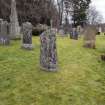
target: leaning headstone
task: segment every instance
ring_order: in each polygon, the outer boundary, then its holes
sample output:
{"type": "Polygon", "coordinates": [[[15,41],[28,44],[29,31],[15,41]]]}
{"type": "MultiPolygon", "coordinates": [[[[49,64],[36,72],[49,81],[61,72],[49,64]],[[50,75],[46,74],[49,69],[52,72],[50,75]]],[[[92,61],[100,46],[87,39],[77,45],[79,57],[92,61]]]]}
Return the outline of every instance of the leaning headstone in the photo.
{"type": "Polygon", "coordinates": [[[22,29],[22,34],[23,32],[22,41],[22,48],[26,49],[31,50],[33,49],[32,42],[32,27],[33,27],[31,23],[29,22],[25,22],[24,24],[23,22],[22,29]]]}
{"type": "Polygon", "coordinates": [[[51,30],[48,30],[44,32],[40,35],[41,46],[40,55],[40,65],[43,70],[48,71],[57,71],[57,56],[56,41],[56,35],[54,31],[50,29],[51,30]]]}
{"type": "Polygon", "coordinates": [[[0,44],[3,45],[9,45],[10,44],[9,31],[9,23],[6,21],[2,21],[4,20],[0,19],[0,44]]]}
{"type": "Polygon", "coordinates": [[[96,34],[97,31],[95,27],[91,26],[87,26],[86,30],[85,28],[85,32],[84,35],[85,33],[84,38],[84,47],[89,48],[95,48],[96,34]]]}
{"type": "Polygon", "coordinates": [[[16,2],[17,1],[13,0],[11,2],[11,9],[10,22],[10,38],[13,39],[21,38],[20,31],[20,29],[18,19],[16,8],[16,2]]]}

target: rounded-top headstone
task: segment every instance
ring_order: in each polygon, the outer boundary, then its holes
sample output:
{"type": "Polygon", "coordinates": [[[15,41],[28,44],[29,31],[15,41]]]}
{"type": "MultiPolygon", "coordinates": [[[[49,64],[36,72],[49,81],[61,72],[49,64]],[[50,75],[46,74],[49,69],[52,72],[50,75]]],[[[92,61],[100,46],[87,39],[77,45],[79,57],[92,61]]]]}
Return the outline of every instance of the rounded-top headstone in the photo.
{"type": "Polygon", "coordinates": [[[24,24],[23,22],[22,29],[23,36],[22,39],[22,48],[26,49],[31,50],[33,49],[32,42],[32,29],[33,27],[31,23],[29,22],[25,22],[24,24]]]}

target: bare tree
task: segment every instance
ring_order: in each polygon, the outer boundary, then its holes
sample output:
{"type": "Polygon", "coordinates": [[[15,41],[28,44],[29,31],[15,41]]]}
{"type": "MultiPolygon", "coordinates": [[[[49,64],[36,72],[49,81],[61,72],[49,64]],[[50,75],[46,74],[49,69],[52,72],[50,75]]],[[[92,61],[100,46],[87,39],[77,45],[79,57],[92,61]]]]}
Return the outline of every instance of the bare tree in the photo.
{"type": "Polygon", "coordinates": [[[87,11],[87,22],[92,25],[96,25],[100,23],[102,23],[103,17],[99,12],[100,11],[97,11],[95,7],[91,6],[87,11]]]}
{"type": "MultiPolygon", "coordinates": [[[[52,26],[56,26],[55,22],[56,24],[58,17],[58,12],[54,3],[55,3],[54,0],[16,0],[18,16],[20,24],[26,21],[28,21],[32,23],[34,24],[32,25],[37,25],[38,23],[47,24],[48,24],[48,21],[53,20],[53,24],[55,24],[52,26]]],[[[11,0],[0,0],[0,18],[1,18],[5,19],[9,21],[10,10],[11,8],[10,9],[11,0]]]]}
{"type": "Polygon", "coordinates": [[[63,16],[64,10],[64,0],[57,0],[57,6],[59,17],[59,25],[62,25],[63,16]]]}

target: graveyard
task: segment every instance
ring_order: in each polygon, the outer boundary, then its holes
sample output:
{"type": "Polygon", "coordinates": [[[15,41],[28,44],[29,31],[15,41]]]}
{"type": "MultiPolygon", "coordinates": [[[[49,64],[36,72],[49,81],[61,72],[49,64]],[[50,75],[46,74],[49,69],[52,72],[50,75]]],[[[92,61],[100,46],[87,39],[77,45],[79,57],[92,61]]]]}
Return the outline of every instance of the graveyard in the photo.
{"type": "Polygon", "coordinates": [[[32,0],[0,0],[0,105],[105,105],[105,16],[103,12],[105,0],[104,1],[103,5],[101,1],[99,3],[94,0],[32,0]],[[101,6],[97,5],[101,3],[101,6]],[[103,8],[99,9],[103,6],[103,8]]]}
{"type": "Polygon", "coordinates": [[[20,49],[21,44],[19,40],[13,41],[12,41],[10,46],[0,46],[0,105],[54,105],[70,105],[68,104],[75,105],[104,105],[105,101],[105,62],[100,61],[100,54],[104,53],[105,49],[104,47],[105,43],[105,38],[102,34],[102,36],[97,36],[96,42],[97,48],[95,49],[89,49],[82,47],[83,41],[82,37],[78,40],[80,41],[71,40],[68,38],[57,37],[57,44],[58,56],[59,66],[58,64],[59,70],[56,72],[46,72],[42,70],[40,70],[39,66],[39,58],[40,44],[39,37],[33,37],[33,45],[35,45],[35,49],[31,51],[20,49]]]}

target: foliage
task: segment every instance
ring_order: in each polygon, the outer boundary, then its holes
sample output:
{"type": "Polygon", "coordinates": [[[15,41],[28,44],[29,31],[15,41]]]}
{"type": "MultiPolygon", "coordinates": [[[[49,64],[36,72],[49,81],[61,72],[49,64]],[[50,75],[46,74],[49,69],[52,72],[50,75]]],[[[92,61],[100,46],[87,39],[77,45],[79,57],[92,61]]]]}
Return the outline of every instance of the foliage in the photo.
{"type": "Polygon", "coordinates": [[[89,5],[91,1],[92,0],[57,0],[57,4],[59,17],[60,25],[62,25],[62,23],[67,24],[65,25],[71,24],[71,20],[74,27],[75,27],[79,25],[83,26],[84,24],[84,22],[85,24],[87,20],[87,16],[86,12],[89,7],[89,5]]]}
{"type": "Polygon", "coordinates": [[[84,24],[85,22],[86,24],[87,16],[86,12],[89,7],[89,5],[91,1],[92,0],[72,0],[73,16],[72,14],[73,25],[76,26],[80,25],[83,26],[84,24]]]}

